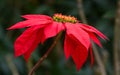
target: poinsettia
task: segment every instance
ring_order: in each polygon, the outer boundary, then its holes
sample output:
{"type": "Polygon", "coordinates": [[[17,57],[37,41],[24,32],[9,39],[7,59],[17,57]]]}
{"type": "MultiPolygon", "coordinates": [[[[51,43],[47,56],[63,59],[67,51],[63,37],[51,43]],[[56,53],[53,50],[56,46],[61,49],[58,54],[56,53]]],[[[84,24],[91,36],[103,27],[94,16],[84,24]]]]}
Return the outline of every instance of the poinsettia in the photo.
{"type": "Polygon", "coordinates": [[[96,37],[98,36],[103,39],[107,39],[107,37],[99,31],[93,27],[82,23],[79,23],[77,19],[73,17],[69,16],[61,15],[63,14],[56,14],[52,17],[50,17],[45,15],[29,14],[31,15],[27,15],[21,16],[27,20],[23,21],[17,23],[9,28],[8,29],[10,30],[15,29],[26,28],[26,29],[16,40],[14,46],[15,51],[15,55],[16,57],[19,56],[24,55],[25,60],[28,61],[29,58],[32,52],[34,51],[38,44],[43,43],[48,39],[48,38],[53,37],[60,33],[61,31],[65,31],[66,32],[65,36],[64,45],[64,51],[66,59],[67,59],[71,56],[76,65],[78,71],[80,69],[85,62],[88,56],[89,50],[90,50],[91,59],[93,60],[92,49],[91,40],[101,47],[102,46],[98,38],[96,37]]]}

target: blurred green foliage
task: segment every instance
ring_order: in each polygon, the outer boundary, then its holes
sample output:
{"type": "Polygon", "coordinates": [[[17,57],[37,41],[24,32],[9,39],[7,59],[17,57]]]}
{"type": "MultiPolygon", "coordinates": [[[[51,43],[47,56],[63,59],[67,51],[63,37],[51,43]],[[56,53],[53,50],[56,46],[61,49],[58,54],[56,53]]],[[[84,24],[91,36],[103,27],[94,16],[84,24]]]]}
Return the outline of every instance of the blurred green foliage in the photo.
{"type": "MultiPolygon", "coordinates": [[[[31,56],[31,58],[29,62],[27,63],[26,64],[22,56],[20,57],[15,58],[14,55],[14,51],[13,44],[16,38],[22,33],[23,29],[11,31],[7,31],[6,29],[15,23],[22,20],[23,19],[19,16],[26,14],[46,14],[51,16],[55,13],[60,13],[68,15],[71,15],[77,17],[80,21],[79,10],[77,4],[77,0],[0,0],[0,75],[27,75],[30,65],[34,65],[43,54],[44,54],[51,44],[53,40],[53,38],[48,39],[43,45],[39,45],[39,46],[31,56]],[[11,64],[12,66],[12,67],[10,66],[11,64]],[[13,73],[16,72],[18,73],[13,73]]],[[[104,53],[106,57],[107,56],[105,60],[106,70],[108,75],[113,75],[113,46],[112,48],[113,42],[113,32],[115,15],[117,3],[117,0],[83,0],[84,9],[87,20],[89,24],[94,26],[97,28],[107,36],[111,40],[106,42],[102,41],[103,47],[102,49],[98,47],[99,53],[100,53],[102,58],[104,58],[104,53]]],[[[63,51],[63,42],[60,43],[62,43],[62,47],[60,52],[58,51],[59,47],[59,46],[54,48],[53,50],[46,60],[44,60],[44,61],[36,72],[35,75],[96,75],[96,68],[97,66],[96,61],[92,68],[90,68],[90,61],[86,62],[85,64],[79,72],[76,71],[75,65],[71,60],[66,61],[65,58],[63,51]]],[[[64,37],[63,36],[61,40],[63,41],[64,37]]]]}

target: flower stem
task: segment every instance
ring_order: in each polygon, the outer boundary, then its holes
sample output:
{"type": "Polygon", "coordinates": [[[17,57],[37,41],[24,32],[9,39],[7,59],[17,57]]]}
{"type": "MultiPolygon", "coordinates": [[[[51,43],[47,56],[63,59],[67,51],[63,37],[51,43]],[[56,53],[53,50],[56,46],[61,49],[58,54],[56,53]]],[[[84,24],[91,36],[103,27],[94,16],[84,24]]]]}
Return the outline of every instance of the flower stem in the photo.
{"type": "Polygon", "coordinates": [[[60,32],[56,37],[53,43],[49,48],[47,51],[38,61],[33,67],[29,73],[28,75],[32,75],[37,68],[38,68],[45,58],[47,58],[48,54],[49,54],[55,45],[56,45],[62,34],[62,32],[60,32]]]}

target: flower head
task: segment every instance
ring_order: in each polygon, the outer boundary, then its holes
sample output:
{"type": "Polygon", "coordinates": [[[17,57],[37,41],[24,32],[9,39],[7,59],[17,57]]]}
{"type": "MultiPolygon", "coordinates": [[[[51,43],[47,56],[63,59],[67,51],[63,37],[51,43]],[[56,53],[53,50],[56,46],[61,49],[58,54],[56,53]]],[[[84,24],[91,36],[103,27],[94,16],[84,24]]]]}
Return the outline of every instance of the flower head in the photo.
{"type": "Polygon", "coordinates": [[[103,39],[107,39],[107,37],[95,28],[91,26],[85,24],[79,23],[77,19],[73,17],[60,14],[55,14],[52,19],[51,17],[44,15],[36,15],[30,14],[32,15],[27,15],[21,16],[27,20],[19,22],[12,26],[13,27],[8,28],[9,30],[14,29],[26,28],[26,29],[16,40],[14,46],[15,52],[15,56],[19,56],[24,55],[25,60],[28,61],[28,59],[39,43],[44,43],[44,41],[51,37],[53,37],[55,36],[62,31],[64,31],[66,32],[65,36],[64,45],[64,51],[66,59],[67,59],[71,56],[76,65],[78,71],[80,69],[87,59],[89,51],[90,50],[91,59],[93,64],[92,46],[90,40],[91,40],[101,47],[103,47],[102,46],[98,38],[96,37],[98,36],[103,39]]]}
{"type": "Polygon", "coordinates": [[[76,18],[74,17],[64,15],[60,14],[54,14],[53,19],[55,21],[64,23],[67,22],[74,23],[78,22],[76,18]]]}

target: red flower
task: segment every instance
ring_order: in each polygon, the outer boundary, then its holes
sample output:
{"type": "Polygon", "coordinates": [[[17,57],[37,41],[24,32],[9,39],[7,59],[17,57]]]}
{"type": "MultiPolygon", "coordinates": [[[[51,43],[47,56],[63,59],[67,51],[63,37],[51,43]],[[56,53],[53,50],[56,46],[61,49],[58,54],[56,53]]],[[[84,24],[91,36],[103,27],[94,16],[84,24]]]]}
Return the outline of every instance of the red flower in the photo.
{"type": "Polygon", "coordinates": [[[15,54],[16,57],[22,55],[24,55],[25,60],[28,61],[28,59],[39,43],[44,43],[44,41],[51,37],[52,37],[56,36],[59,32],[64,31],[62,30],[66,31],[65,39],[64,44],[64,52],[67,60],[70,56],[71,56],[76,65],[78,71],[80,69],[85,62],[87,58],[89,50],[90,50],[91,58],[93,63],[93,61],[92,48],[90,40],[92,40],[101,47],[102,47],[101,43],[100,42],[97,38],[96,35],[97,35],[103,39],[107,39],[108,38],[99,31],[93,27],[85,24],[79,23],[76,18],[70,16],[66,16],[61,14],[55,14],[52,19],[51,17],[44,15],[27,15],[21,16],[27,20],[20,22],[7,29],[13,29],[26,28],[26,29],[20,37],[18,37],[14,44],[15,54]]]}

